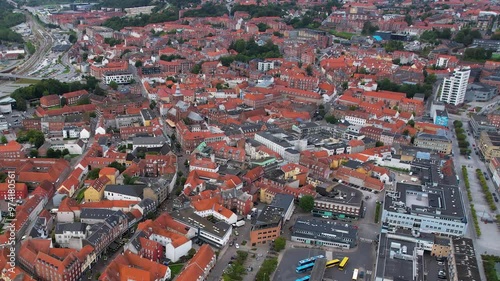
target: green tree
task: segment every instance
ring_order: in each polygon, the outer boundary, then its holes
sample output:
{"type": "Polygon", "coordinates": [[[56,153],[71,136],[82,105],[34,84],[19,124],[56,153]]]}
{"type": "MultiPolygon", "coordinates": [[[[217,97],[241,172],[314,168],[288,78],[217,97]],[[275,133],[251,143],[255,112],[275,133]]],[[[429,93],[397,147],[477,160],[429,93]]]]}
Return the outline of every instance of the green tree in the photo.
{"type": "Polygon", "coordinates": [[[152,100],[150,103],[150,106],[149,106],[151,110],[155,108],[157,104],[156,101],[152,100]]]}
{"type": "Polygon", "coordinates": [[[412,15],[406,14],[405,19],[405,21],[409,26],[413,24],[413,20],[411,16],[412,15]]]}
{"type": "Polygon", "coordinates": [[[188,251],[188,256],[190,260],[196,253],[196,250],[193,248],[192,248],[188,251]]]}
{"type": "Polygon", "coordinates": [[[374,25],[369,21],[366,21],[363,26],[362,33],[364,35],[372,35],[374,33],[379,29],[378,26],[374,25]]]}
{"type": "Polygon", "coordinates": [[[124,173],[122,172],[126,169],[125,165],[121,164],[116,161],[112,162],[112,163],[108,165],[108,167],[112,167],[117,169],[120,173],[124,173]]]}
{"type": "Polygon", "coordinates": [[[415,121],[414,120],[410,120],[407,122],[407,126],[408,125],[412,127],[416,126],[415,125],[415,121]]]}
{"type": "Polygon", "coordinates": [[[91,170],[88,174],[87,178],[90,180],[94,180],[98,178],[99,178],[100,168],[95,168],[91,170]]]}
{"type": "Polygon", "coordinates": [[[135,67],[142,67],[143,66],[143,62],[141,60],[137,60],[135,63],[135,67]]]}
{"type": "Polygon", "coordinates": [[[479,39],[483,38],[479,30],[472,30],[469,28],[466,28],[462,29],[455,35],[454,40],[459,43],[462,43],[467,46],[471,44],[472,44],[474,39],[479,39]]]}
{"type": "Polygon", "coordinates": [[[313,76],[313,69],[312,65],[309,64],[306,68],[305,71],[306,69],[306,74],[309,76],[313,76]]]}
{"type": "Polygon", "coordinates": [[[50,147],[47,151],[47,158],[61,158],[61,151],[59,150],[55,150],[51,148],[50,147]]]}
{"type": "Polygon", "coordinates": [[[8,176],[6,173],[2,172],[0,172],[0,183],[4,183],[8,176]]]}
{"type": "Polygon", "coordinates": [[[124,179],[123,183],[126,185],[132,185],[136,183],[134,182],[136,182],[138,178],[134,176],[129,176],[128,174],[124,174],[124,179]]]}
{"type": "Polygon", "coordinates": [[[39,154],[38,150],[34,149],[32,149],[29,154],[29,156],[33,158],[37,158],[39,155],[39,154]]]}
{"type": "Polygon", "coordinates": [[[264,23],[261,23],[257,24],[257,25],[259,32],[264,32],[270,27],[266,24],[264,23]]]}
{"type": "Polygon", "coordinates": [[[25,143],[28,142],[34,146],[38,149],[41,145],[42,146],[45,141],[45,138],[43,132],[36,130],[30,130],[26,132],[20,132],[18,135],[17,142],[21,143],[25,143]]]}
{"type": "Polygon", "coordinates": [[[376,143],[376,147],[379,147],[384,146],[384,143],[380,141],[377,141],[376,143]]]}
{"type": "Polygon", "coordinates": [[[299,205],[302,210],[306,212],[311,212],[314,207],[314,197],[313,197],[309,195],[304,195],[306,196],[302,196],[299,200],[299,205]]]}
{"type": "Polygon", "coordinates": [[[192,70],[190,71],[194,74],[198,74],[200,73],[202,68],[201,67],[201,63],[196,64],[194,65],[192,70]]]}
{"type": "Polygon", "coordinates": [[[6,137],[7,136],[2,135],[1,139],[1,143],[3,144],[7,144],[8,142],[8,141],[6,137]]]}
{"type": "Polygon", "coordinates": [[[325,121],[332,124],[336,124],[340,121],[332,115],[330,115],[325,117],[325,121]]]}
{"type": "Polygon", "coordinates": [[[285,238],[280,236],[274,240],[274,250],[278,252],[284,249],[285,249],[286,244],[286,240],[285,238]]]}
{"type": "Polygon", "coordinates": [[[61,107],[63,107],[69,104],[68,103],[68,102],[66,98],[65,97],[61,97],[60,102],[61,107]]]}
{"type": "Polygon", "coordinates": [[[80,98],[79,98],[77,102],[77,105],[82,105],[89,104],[91,103],[90,98],[89,96],[85,96],[80,98]]]}
{"type": "Polygon", "coordinates": [[[118,83],[114,81],[111,81],[109,84],[109,85],[113,90],[117,90],[118,86],[118,83]]]}

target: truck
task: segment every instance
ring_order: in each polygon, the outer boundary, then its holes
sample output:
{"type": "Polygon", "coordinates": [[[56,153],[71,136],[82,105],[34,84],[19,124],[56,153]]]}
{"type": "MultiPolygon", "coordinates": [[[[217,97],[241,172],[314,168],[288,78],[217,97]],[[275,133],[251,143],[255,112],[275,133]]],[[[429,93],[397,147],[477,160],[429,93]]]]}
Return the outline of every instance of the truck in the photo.
{"type": "Polygon", "coordinates": [[[418,179],[415,177],[411,177],[411,180],[412,182],[416,182],[418,179]]]}
{"type": "Polygon", "coordinates": [[[241,227],[241,226],[245,225],[245,221],[241,220],[239,221],[238,221],[232,225],[236,227],[241,227]]]}

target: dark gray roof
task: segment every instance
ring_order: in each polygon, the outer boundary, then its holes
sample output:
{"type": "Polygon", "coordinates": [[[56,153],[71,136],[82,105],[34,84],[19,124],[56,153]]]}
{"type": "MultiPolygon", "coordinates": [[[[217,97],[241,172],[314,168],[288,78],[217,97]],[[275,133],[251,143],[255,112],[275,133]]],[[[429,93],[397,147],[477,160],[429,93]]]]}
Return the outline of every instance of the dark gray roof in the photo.
{"type": "Polygon", "coordinates": [[[106,239],[107,237],[111,232],[111,228],[107,225],[103,223],[97,223],[99,224],[95,224],[92,228],[91,234],[87,237],[86,241],[91,245],[95,247],[102,241],[100,240],[106,239]]]}
{"type": "Polygon", "coordinates": [[[148,109],[141,109],[141,116],[146,120],[151,120],[155,118],[156,116],[154,112],[152,110],[148,109]]]}
{"type": "Polygon", "coordinates": [[[282,208],[284,211],[285,213],[289,208],[290,206],[294,204],[295,197],[293,195],[287,194],[279,193],[275,195],[272,202],[271,202],[270,206],[282,208]]]}
{"type": "Polygon", "coordinates": [[[62,234],[65,232],[85,232],[87,225],[86,223],[75,222],[73,223],[60,223],[56,225],[55,233],[58,234],[62,234]]]}
{"type": "Polygon", "coordinates": [[[166,140],[164,136],[160,136],[156,137],[134,137],[132,141],[133,141],[133,145],[139,146],[142,145],[161,144],[167,143],[166,142],[166,140]]]}
{"type": "Polygon", "coordinates": [[[271,205],[264,207],[265,208],[261,211],[256,220],[253,224],[256,226],[262,226],[278,224],[281,222],[282,218],[282,214],[284,211],[284,209],[280,207],[270,206],[271,205]]]}
{"type": "Polygon", "coordinates": [[[316,187],[316,191],[321,195],[315,198],[315,202],[330,202],[349,205],[355,206],[359,207],[363,200],[363,194],[360,190],[352,188],[343,184],[338,184],[334,186],[331,192],[328,192],[325,187],[320,185],[316,187]]]}
{"type": "Polygon", "coordinates": [[[105,192],[111,192],[136,197],[143,198],[143,191],[146,186],[144,185],[107,185],[105,188],[105,192]]]}
{"type": "Polygon", "coordinates": [[[80,215],[80,219],[92,219],[103,220],[109,217],[117,211],[105,209],[85,208],[84,207],[81,211],[80,215]]]}
{"type": "Polygon", "coordinates": [[[453,243],[455,256],[455,262],[457,265],[457,270],[458,280],[465,280],[478,281],[481,279],[477,260],[472,240],[468,238],[457,238],[453,239],[453,243]]]}
{"type": "Polygon", "coordinates": [[[170,213],[170,214],[175,220],[184,224],[190,227],[203,229],[205,231],[216,237],[221,238],[230,230],[231,226],[225,222],[221,222],[213,223],[205,218],[202,217],[194,213],[194,210],[191,208],[185,208],[187,209],[177,210],[170,213]]]}
{"type": "Polygon", "coordinates": [[[348,224],[334,221],[330,220],[323,220],[312,218],[307,218],[298,218],[296,222],[293,227],[293,231],[292,236],[307,237],[313,239],[329,240],[334,241],[339,241],[345,238],[350,240],[355,241],[357,237],[357,229],[348,224]]]}
{"type": "Polygon", "coordinates": [[[343,163],[343,166],[354,170],[361,166],[362,164],[361,162],[352,160],[348,160],[347,162],[343,163]]]}

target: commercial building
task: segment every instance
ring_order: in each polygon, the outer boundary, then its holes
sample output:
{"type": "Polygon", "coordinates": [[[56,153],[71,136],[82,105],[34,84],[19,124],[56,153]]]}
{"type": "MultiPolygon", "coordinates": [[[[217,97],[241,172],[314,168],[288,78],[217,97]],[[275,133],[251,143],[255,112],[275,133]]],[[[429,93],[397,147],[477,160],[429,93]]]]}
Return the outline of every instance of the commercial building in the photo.
{"type": "Polygon", "coordinates": [[[485,131],[496,132],[497,128],[486,115],[472,114],[469,121],[469,126],[471,129],[474,136],[474,137],[478,138],[481,134],[481,132],[485,131]]]}
{"type": "Polygon", "coordinates": [[[292,145],[287,141],[274,136],[271,133],[267,132],[260,132],[256,134],[255,135],[254,139],[273,151],[277,153],[281,156],[283,157],[285,153],[285,150],[289,148],[293,148],[293,145],[292,145]]]}
{"type": "Polygon", "coordinates": [[[338,184],[330,191],[320,186],[315,189],[321,195],[315,198],[313,213],[312,215],[325,218],[350,219],[356,219],[362,217],[364,205],[363,198],[363,193],[360,191],[342,184],[338,184]]]}
{"type": "Polygon", "coordinates": [[[500,157],[500,134],[497,132],[487,131],[483,131],[480,135],[478,147],[483,157],[488,161],[495,157],[500,157]]]}
{"type": "Polygon", "coordinates": [[[424,232],[452,236],[464,236],[466,229],[467,221],[461,199],[460,192],[456,184],[456,177],[453,183],[434,186],[425,185],[417,185],[402,183],[397,183],[395,191],[388,191],[384,203],[384,209],[382,215],[383,226],[389,229],[398,228],[402,228],[410,230],[416,233],[424,232]]]}
{"type": "Polygon", "coordinates": [[[270,205],[271,206],[278,207],[283,209],[283,220],[286,221],[290,220],[291,217],[295,208],[295,198],[294,196],[290,194],[279,193],[274,196],[274,197],[270,205]]]}
{"type": "Polygon", "coordinates": [[[115,82],[118,84],[127,84],[132,82],[134,75],[130,73],[108,73],[103,76],[105,84],[108,85],[112,82],[114,81],[115,82]]]}
{"type": "Polygon", "coordinates": [[[434,116],[433,115],[433,120],[434,124],[443,126],[447,127],[448,125],[449,117],[448,119],[448,114],[446,110],[436,110],[434,116]]]}
{"type": "Polygon", "coordinates": [[[398,276],[400,280],[413,280],[417,281],[432,280],[451,280],[455,281],[462,280],[481,280],[474,248],[471,239],[465,238],[453,238],[441,237],[430,234],[413,235],[410,231],[397,231],[390,233],[383,232],[380,236],[375,273],[375,280],[391,279],[395,276],[398,276]],[[442,263],[437,260],[437,258],[443,258],[442,263]]]}
{"type": "Polygon", "coordinates": [[[469,85],[468,84],[466,92],[465,101],[472,102],[487,102],[491,100],[493,98],[498,95],[498,89],[495,87],[482,83],[473,83],[469,85]]]}
{"type": "Polygon", "coordinates": [[[192,208],[188,208],[186,209],[178,210],[174,211],[170,214],[174,220],[190,228],[194,228],[198,238],[218,248],[225,246],[229,241],[230,236],[232,232],[232,226],[222,221],[214,223],[196,214],[192,208]]]}
{"type": "Polygon", "coordinates": [[[456,105],[462,104],[464,101],[468,83],[469,77],[471,72],[469,66],[461,69],[455,69],[451,77],[449,78],[445,78],[441,86],[440,100],[449,104],[456,105]]]}
{"type": "Polygon", "coordinates": [[[443,135],[437,135],[424,133],[420,133],[415,137],[414,144],[416,147],[429,149],[445,154],[450,154],[452,150],[452,142],[447,136],[443,135]]]}
{"type": "Polygon", "coordinates": [[[256,246],[258,244],[265,244],[266,242],[273,241],[280,236],[283,219],[282,215],[284,210],[283,208],[271,206],[266,206],[260,213],[257,218],[252,221],[252,228],[250,234],[250,242],[252,246],[256,246]]]}
{"type": "Polygon", "coordinates": [[[302,242],[302,243],[320,246],[335,247],[345,249],[351,249],[357,245],[358,234],[358,230],[349,224],[326,220],[302,218],[298,218],[292,229],[291,240],[295,242],[302,242]]]}

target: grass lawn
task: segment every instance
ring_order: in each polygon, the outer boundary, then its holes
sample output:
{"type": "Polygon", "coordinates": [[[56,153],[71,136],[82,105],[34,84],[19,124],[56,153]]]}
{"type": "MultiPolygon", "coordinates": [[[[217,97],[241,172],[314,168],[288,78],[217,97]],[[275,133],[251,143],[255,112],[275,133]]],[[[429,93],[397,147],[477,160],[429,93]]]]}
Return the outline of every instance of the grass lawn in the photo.
{"type": "Polygon", "coordinates": [[[48,108],[50,110],[60,109],[62,107],[60,106],[56,106],[48,108]]]}
{"type": "Polygon", "coordinates": [[[17,79],[15,82],[15,84],[34,84],[38,82],[39,82],[39,80],[33,79],[21,78],[23,79],[17,79]]]}
{"type": "Polygon", "coordinates": [[[346,39],[350,40],[355,34],[356,36],[356,34],[345,32],[339,32],[334,30],[330,30],[330,33],[335,36],[346,39]]]}
{"type": "Polygon", "coordinates": [[[181,272],[182,268],[183,268],[184,264],[171,264],[173,265],[168,265],[169,269],[170,267],[171,273],[171,279],[172,279],[181,272]]]}
{"type": "Polygon", "coordinates": [[[76,197],[76,201],[79,203],[81,203],[81,202],[84,198],[84,193],[86,189],[87,188],[83,188],[79,190],[76,197]]]}

